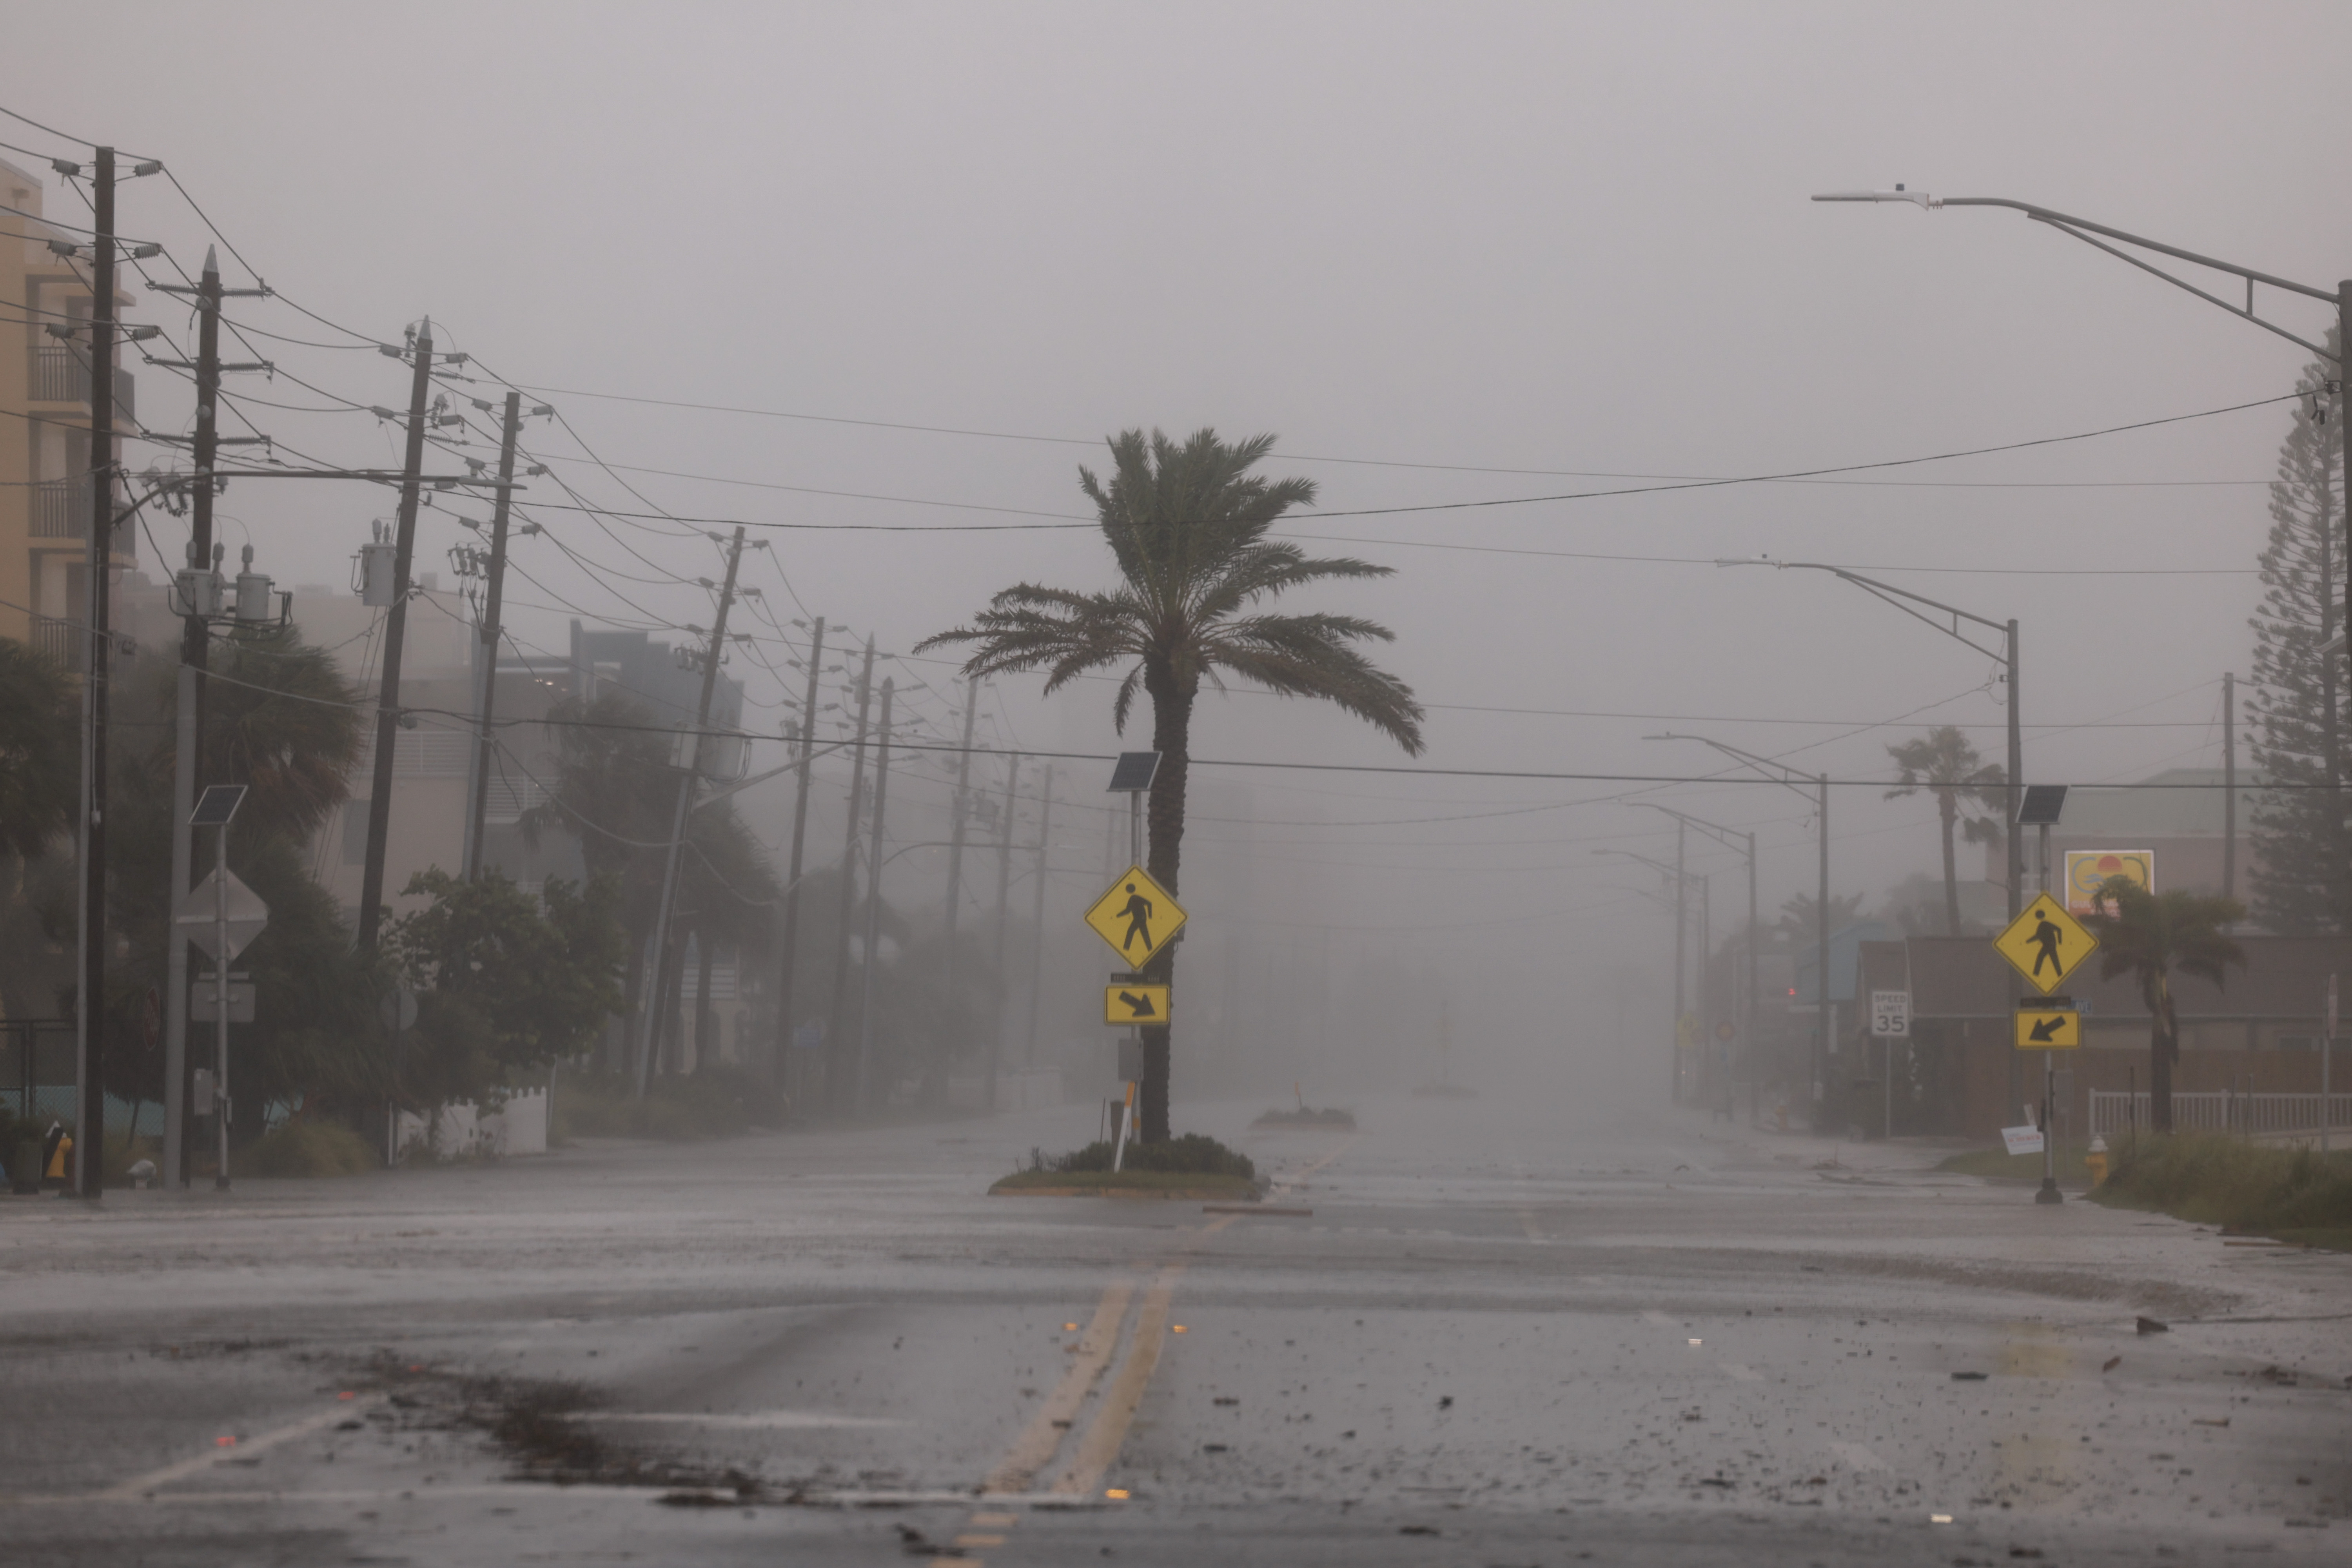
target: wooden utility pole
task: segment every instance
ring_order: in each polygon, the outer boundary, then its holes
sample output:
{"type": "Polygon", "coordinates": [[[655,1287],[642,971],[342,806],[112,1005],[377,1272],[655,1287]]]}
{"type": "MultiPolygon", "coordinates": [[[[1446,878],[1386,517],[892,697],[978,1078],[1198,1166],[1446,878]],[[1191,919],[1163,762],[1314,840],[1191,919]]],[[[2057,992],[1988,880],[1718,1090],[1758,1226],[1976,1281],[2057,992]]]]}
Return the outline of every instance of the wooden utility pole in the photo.
{"type": "Polygon", "coordinates": [[[998,1109],[997,1074],[1001,1065],[1003,1040],[1006,984],[1005,965],[1012,840],[1016,813],[1020,757],[1016,752],[1008,758],[1008,771],[999,848],[992,975],[994,1001],[989,1046],[990,1073],[988,1102],[991,1110],[998,1109]]]}
{"type": "Polygon", "coordinates": [[[78,1097],[73,1191],[93,1200],[102,1194],[106,1079],[106,837],[111,541],[114,500],[115,153],[111,146],[95,149],[93,184],[93,289],[89,377],[89,458],[91,516],[86,554],[86,661],[80,812],[79,983],[77,993],[78,1046],[78,1097]]]}
{"type": "Polygon", "coordinates": [[[878,964],[880,881],[885,858],[883,851],[894,688],[894,679],[886,677],[882,684],[874,795],[874,809],[868,860],[866,931],[864,935],[858,1047],[855,1073],[855,1110],[862,1115],[867,1108],[874,1038],[874,982],[878,964]]]}
{"type": "Polygon", "coordinates": [[[785,1089],[793,1040],[801,882],[825,628],[823,618],[814,621],[799,745],[799,770],[780,940],[781,956],[777,998],[773,1078],[779,1090],[785,1089]]]}
{"type": "Polygon", "coordinates": [[[394,547],[392,604],[387,607],[367,834],[355,945],[363,952],[373,952],[378,939],[400,710],[400,679],[415,527],[422,486],[422,471],[434,352],[430,322],[426,317],[412,346],[413,381],[394,547]]]}
{"type": "Polygon", "coordinates": [[[850,927],[855,912],[858,826],[863,805],[866,732],[875,649],[874,638],[868,636],[856,687],[857,710],[853,753],[853,773],[837,904],[835,957],[826,1032],[826,1098],[836,1115],[847,1112],[854,1101],[854,1053],[844,1034],[850,944],[850,927]]]}
{"type": "Polygon", "coordinates": [[[501,635],[502,592],[514,468],[521,412],[520,392],[510,390],[505,398],[504,425],[483,611],[478,629],[481,668],[475,784],[466,845],[465,880],[478,881],[483,856],[489,781],[494,747],[492,730],[499,645],[501,635]]]}
{"type": "Polygon", "coordinates": [[[1028,1037],[1024,1060],[1024,1067],[1034,1067],[1042,1006],[1042,963],[1045,942],[1045,891],[1048,868],[1054,774],[1050,762],[1044,772],[1036,868],[1033,893],[1033,939],[1028,1037]]]}
{"type": "Polygon", "coordinates": [[[667,980],[676,961],[671,953],[673,916],[689,817],[703,773],[710,764],[708,726],[726,641],[726,628],[738,579],[746,530],[740,523],[735,529],[715,617],[701,670],[701,684],[688,769],[679,781],[654,937],[654,973],[643,994],[649,999],[643,1016],[642,1042],[637,1069],[636,1097],[642,1099],[647,1090],[662,1015],[670,1006],[667,980]]]}

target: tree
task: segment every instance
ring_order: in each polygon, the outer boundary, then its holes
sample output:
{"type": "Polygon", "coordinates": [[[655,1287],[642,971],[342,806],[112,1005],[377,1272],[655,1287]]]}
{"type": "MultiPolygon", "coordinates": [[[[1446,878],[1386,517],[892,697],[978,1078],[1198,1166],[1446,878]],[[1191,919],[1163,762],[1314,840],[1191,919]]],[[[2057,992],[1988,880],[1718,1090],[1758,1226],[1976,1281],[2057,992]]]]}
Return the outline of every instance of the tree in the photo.
{"type": "Polygon", "coordinates": [[[2245,916],[2245,908],[2235,900],[2175,889],[2153,895],[2128,878],[2117,875],[2104,881],[2093,896],[2097,910],[2084,921],[2099,941],[2102,978],[2134,973],[2151,1016],[2150,1061],[2151,1124],[2158,1132],[2172,1131],[2171,1070],[2179,1057],[2179,1023],[2168,975],[2174,969],[2225,985],[2227,966],[2246,963],[2244,950],[2225,933],[2228,926],[2245,916]]]}
{"type": "Polygon", "coordinates": [[[23,643],[0,638],[0,851],[18,860],[31,860],[73,827],[79,770],[79,725],[71,686],[62,664],[23,643]]]}
{"type": "Polygon", "coordinates": [[[550,877],[536,897],[494,871],[469,884],[435,868],[413,877],[403,896],[425,896],[430,903],[391,922],[383,947],[402,977],[421,991],[415,1049],[407,1052],[400,1075],[401,1097],[415,1106],[479,1098],[528,1071],[589,1048],[607,1018],[624,1004],[618,982],[625,941],[617,917],[619,880],[608,873],[580,886],[550,877]]]}
{"type": "MultiPolygon", "coordinates": [[[[1114,700],[1114,721],[1122,734],[1139,689],[1152,700],[1154,747],[1162,756],[1149,799],[1149,872],[1172,894],[1178,891],[1192,713],[1202,679],[1220,687],[1228,673],[1282,695],[1327,700],[1388,734],[1411,756],[1422,752],[1422,709],[1404,682],[1375,667],[1354,644],[1393,640],[1393,633],[1369,619],[1329,614],[1275,614],[1260,606],[1289,591],[1327,579],[1381,577],[1392,570],[1351,558],[1308,559],[1296,545],[1266,538],[1271,526],[1290,508],[1313,501],[1316,487],[1307,479],[1267,479],[1250,471],[1275,444],[1270,434],[1228,444],[1205,427],[1180,445],[1160,433],[1129,429],[1108,440],[1113,463],[1108,484],[1081,466],[1080,488],[1093,503],[1121,582],[1109,591],[1066,590],[1024,583],[999,592],[971,624],[926,638],[921,648],[960,642],[977,646],[961,670],[968,677],[1044,668],[1048,694],[1089,669],[1127,664],[1114,700]]],[[[1140,1135],[1149,1142],[1169,1137],[1170,1029],[1146,1027],[1140,1135]]],[[[1163,984],[1172,978],[1174,950],[1162,947],[1147,966],[1147,975],[1163,984]]]]}
{"type": "MultiPolygon", "coordinates": [[[[1800,891],[1783,901],[1774,930],[1782,948],[1791,951],[1814,944],[1819,930],[1815,915],[1817,900],[1813,894],[1800,891]]],[[[1827,929],[1832,933],[1857,919],[1864,902],[1864,895],[1832,895],[1830,900],[1827,929]]]]}
{"type": "MultiPolygon", "coordinates": [[[[2352,834],[2347,830],[2340,722],[2344,659],[2320,653],[2343,623],[2336,586],[2345,574],[2346,550],[2339,432],[2315,420],[2331,401],[2324,390],[2336,367],[2307,364],[2270,493],[2271,531],[2259,560],[2263,599],[2250,624],[2255,635],[2249,706],[2251,760],[2264,782],[2286,787],[2253,795],[2249,825],[2254,857],[2250,879],[2254,913],[2265,927],[2291,935],[2352,930],[2352,834]]],[[[2330,353],[2337,351],[2336,329],[2326,340],[2330,353]]]]}
{"type": "Polygon", "coordinates": [[[1999,764],[1986,764],[1966,735],[1956,726],[1941,726],[1908,742],[1886,749],[1899,769],[1897,785],[1885,793],[1885,799],[1903,797],[1926,790],[1933,794],[1939,810],[1947,935],[1961,935],[1956,858],[1956,835],[1972,844],[1999,840],[2006,816],[2006,771],[1999,764]]]}

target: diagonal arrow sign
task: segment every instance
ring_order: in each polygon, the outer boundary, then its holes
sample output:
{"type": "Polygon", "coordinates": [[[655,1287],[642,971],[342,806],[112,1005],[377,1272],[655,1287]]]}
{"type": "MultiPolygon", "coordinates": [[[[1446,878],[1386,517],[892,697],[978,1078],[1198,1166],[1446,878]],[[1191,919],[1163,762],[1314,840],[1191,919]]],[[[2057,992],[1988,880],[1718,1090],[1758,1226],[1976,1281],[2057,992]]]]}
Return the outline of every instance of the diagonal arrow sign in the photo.
{"type": "Polygon", "coordinates": [[[1133,1017],[1143,1018],[1156,1016],[1156,1011],[1149,995],[1122,990],[1118,994],[1118,1000],[1129,1008],[1133,1017]]]}
{"type": "Polygon", "coordinates": [[[2055,1038],[2063,1026],[2064,1020],[2057,1016],[2041,1019],[2032,1026],[2029,1037],[2031,1041],[2046,1043],[2055,1038]]]}

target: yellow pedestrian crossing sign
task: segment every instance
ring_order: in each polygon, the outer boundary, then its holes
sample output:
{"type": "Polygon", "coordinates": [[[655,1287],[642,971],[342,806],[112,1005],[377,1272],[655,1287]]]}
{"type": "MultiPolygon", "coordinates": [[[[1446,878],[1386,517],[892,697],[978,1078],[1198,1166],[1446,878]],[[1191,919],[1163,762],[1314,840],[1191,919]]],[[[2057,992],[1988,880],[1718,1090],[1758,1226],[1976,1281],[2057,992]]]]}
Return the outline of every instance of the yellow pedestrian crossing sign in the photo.
{"type": "Polygon", "coordinates": [[[2015,1015],[2015,1044],[2017,1048],[2031,1050],[2078,1049],[2081,1046],[2081,1014],[2071,1007],[2061,1008],[2021,1005],[2015,1015]]]}
{"type": "Polygon", "coordinates": [[[1171,987],[1166,984],[1114,983],[1107,987],[1105,1000],[1105,1023],[1116,1026],[1164,1025],[1170,1020],[1171,987]]]}
{"type": "Polygon", "coordinates": [[[1141,867],[1132,867],[1085,913],[1085,922],[1125,960],[1129,969],[1139,969],[1167,946],[1186,921],[1186,911],[1141,867]]]}
{"type": "Polygon", "coordinates": [[[2088,958],[2098,944],[2092,933],[2046,892],[2039,894],[1993,942],[1996,950],[2032,984],[2045,994],[2053,991],[2088,958]]]}

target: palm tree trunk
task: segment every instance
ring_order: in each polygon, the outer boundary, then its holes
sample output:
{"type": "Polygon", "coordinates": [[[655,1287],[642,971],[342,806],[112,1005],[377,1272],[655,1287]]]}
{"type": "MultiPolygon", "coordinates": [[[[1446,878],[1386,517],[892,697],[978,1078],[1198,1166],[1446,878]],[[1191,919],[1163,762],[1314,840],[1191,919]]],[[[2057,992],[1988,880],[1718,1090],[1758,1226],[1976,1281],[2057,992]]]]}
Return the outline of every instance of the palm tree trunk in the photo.
{"type": "Polygon", "coordinates": [[[2176,1010],[2164,976],[2160,973],[2156,980],[2158,997],[2152,1012],[2150,1080],[2151,1107],[2150,1126],[2157,1132],[2169,1133],[2174,1128],[2171,1100],[2172,1068],[2178,1057],[2178,1025],[2176,1010]]]}
{"type": "MultiPolygon", "coordinates": [[[[1162,756],[1148,802],[1149,847],[1147,870],[1172,895],[1178,892],[1189,763],[1189,729],[1195,691],[1181,685],[1173,674],[1147,670],[1146,687],[1154,706],[1154,747],[1162,756]]],[[[1139,1091],[1139,1138],[1148,1143],[1170,1139],[1171,1029],[1166,1025],[1143,1028],[1144,1074],[1139,1091]]],[[[1145,966],[1145,976],[1160,984],[1172,984],[1176,946],[1166,946],[1145,966]]]]}
{"type": "Polygon", "coordinates": [[[1938,793],[1943,870],[1946,901],[1948,936],[1957,937],[1961,934],[1957,883],[1955,840],[1957,805],[1953,792],[1947,790],[1938,793]]]}

